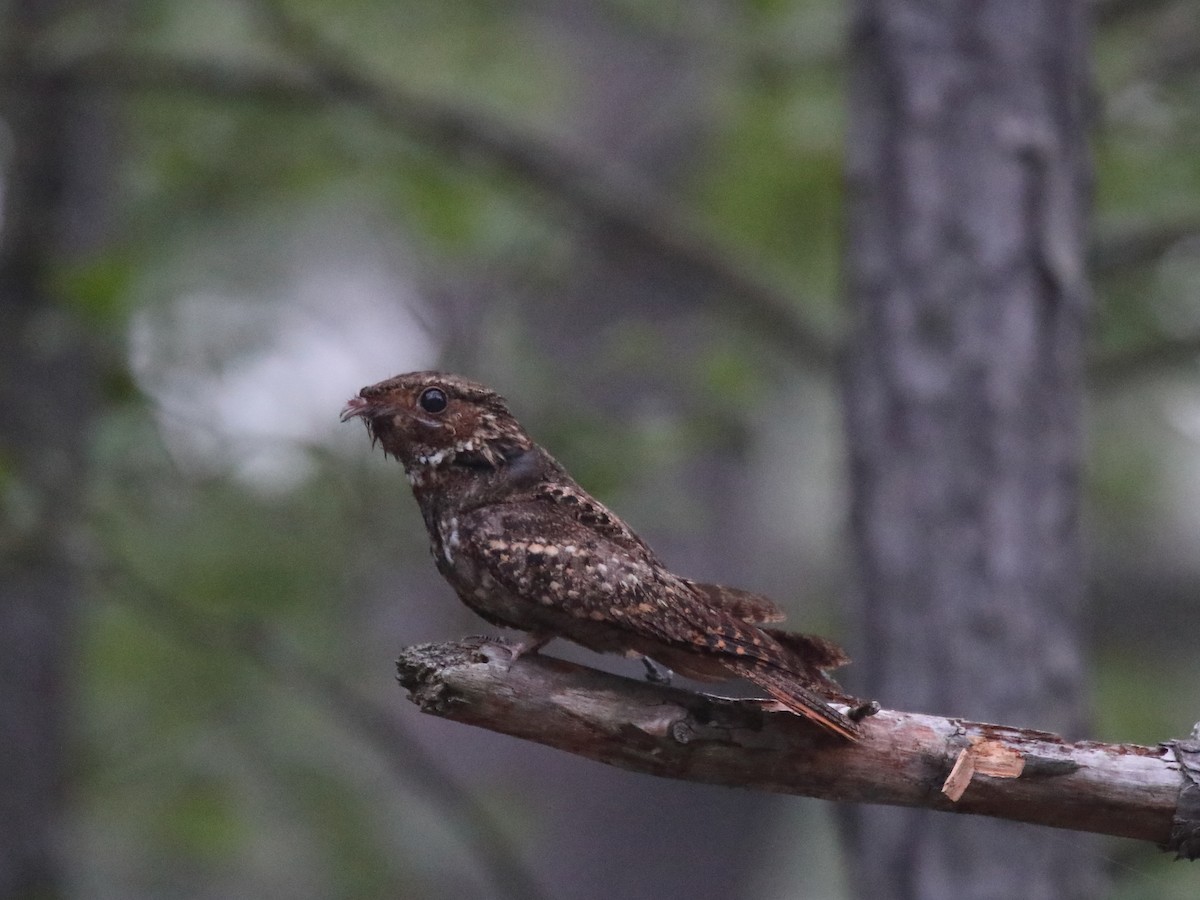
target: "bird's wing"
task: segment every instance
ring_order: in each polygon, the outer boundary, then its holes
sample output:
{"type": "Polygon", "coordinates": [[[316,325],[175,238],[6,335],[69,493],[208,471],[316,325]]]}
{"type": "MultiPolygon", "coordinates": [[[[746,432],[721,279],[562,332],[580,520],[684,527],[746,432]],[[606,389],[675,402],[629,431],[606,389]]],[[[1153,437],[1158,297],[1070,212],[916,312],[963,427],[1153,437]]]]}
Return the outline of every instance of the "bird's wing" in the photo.
{"type": "Polygon", "coordinates": [[[644,646],[648,642],[714,659],[730,671],[760,685],[789,708],[852,740],[858,738],[856,726],[810,691],[810,667],[768,633],[711,602],[703,591],[662,567],[639,540],[634,546],[614,539],[551,504],[529,501],[480,507],[460,522],[461,533],[474,543],[473,556],[503,589],[551,612],[586,620],[611,631],[614,650],[622,633],[632,638],[627,646],[644,646]]]}
{"type": "Polygon", "coordinates": [[[702,593],[710,604],[722,609],[744,622],[755,624],[769,623],[782,621],[786,616],[774,601],[762,595],[723,585],[688,581],[691,586],[702,593]]]}
{"type": "Polygon", "coordinates": [[[557,507],[531,501],[487,506],[471,513],[459,527],[476,541],[475,558],[483,562],[489,575],[510,592],[541,605],[695,652],[759,659],[777,668],[788,668],[788,652],[772,635],[748,621],[735,601],[746,602],[755,595],[723,589],[725,602],[714,602],[714,586],[699,586],[664,569],[642,544],[617,539],[557,507]]]}
{"type": "Polygon", "coordinates": [[[608,533],[580,519],[572,511],[536,500],[487,506],[460,517],[460,533],[474,544],[472,555],[484,565],[487,574],[509,592],[544,607],[653,640],[692,647],[704,642],[706,633],[731,616],[708,609],[684,580],[663,569],[639,540],[608,533]]]}
{"type": "Polygon", "coordinates": [[[538,515],[565,518],[577,523],[599,538],[603,538],[636,557],[657,564],[655,555],[648,545],[619,517],[585,491],[564,472],[560,470],[559,477],[552,482],[540,484],[528,501],[538,515]]]}
{"type": "Polygon", "coordinates": [[[797,662],[803,664],[806,673],[814,683],[835,691],[841,690],[824,672],[847,664],[851,659],[838,644],[821,636],[765,627],[766,623],[781,622],[786,616],[775,602],[762,595],[723,585],[709,583],[687,582],[700,593],[709,604],[726,612],[743,622],[760,626],[761,630],[789,650],[797,662]]]}

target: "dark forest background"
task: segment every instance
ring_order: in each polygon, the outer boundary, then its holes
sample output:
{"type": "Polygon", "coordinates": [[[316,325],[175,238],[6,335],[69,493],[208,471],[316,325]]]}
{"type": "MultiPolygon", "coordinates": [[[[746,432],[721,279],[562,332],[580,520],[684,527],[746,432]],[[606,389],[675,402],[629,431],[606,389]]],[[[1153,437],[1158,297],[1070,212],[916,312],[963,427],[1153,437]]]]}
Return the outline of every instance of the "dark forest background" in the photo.
{"type": "MultiPolygon", "coordinates": [[[[777,597],[796,626],[837,636],[857,659],[844,681],[894,706],[1148,744],[1189,732],[1200,698],[1200,16],[1196,0],[947,3],[798,1],[421,0],[9,0],[1,5],[0,163],[0,897],[609,897],[767,898],[1065,896],[1043,872],[1069,872],[1077,896],[1193,898],[1197,873],[1143,845],[941,816],[908,818],[638,776],[417,714],[393,682],[398,647],[486,630],[437,578],[405,479],[337,414],[363,384],[433,365],[464,372],[500,389],[529,430],[681,572],[777,597]]],[[[547,650],[636,675],[638,666],[553,644],[547,650]]]]}

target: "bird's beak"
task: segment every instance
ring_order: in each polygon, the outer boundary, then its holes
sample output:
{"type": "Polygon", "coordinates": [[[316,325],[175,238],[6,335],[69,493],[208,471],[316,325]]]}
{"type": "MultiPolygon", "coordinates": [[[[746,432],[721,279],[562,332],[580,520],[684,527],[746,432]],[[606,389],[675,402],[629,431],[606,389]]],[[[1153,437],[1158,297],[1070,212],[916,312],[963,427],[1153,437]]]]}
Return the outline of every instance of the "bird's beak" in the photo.
{"type": "Polygon", "coordinates": [[[357,396],[350,399],[340,415],[340,421],[345,422],[355,417],[366,417],[370,411],[370,403],[361,396],[357,396]]]}

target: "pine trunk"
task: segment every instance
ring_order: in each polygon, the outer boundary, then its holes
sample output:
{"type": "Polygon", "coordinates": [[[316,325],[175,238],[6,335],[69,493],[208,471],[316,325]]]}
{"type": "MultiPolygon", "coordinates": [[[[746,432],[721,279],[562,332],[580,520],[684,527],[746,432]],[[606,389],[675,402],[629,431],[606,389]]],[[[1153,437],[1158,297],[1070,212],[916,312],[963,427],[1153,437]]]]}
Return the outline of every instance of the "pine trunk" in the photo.
{"type": "MultiPolygon", "coordinates": [[[[865,630],[856,655],[866,694],[902,708],[1054,730],[1079,737],[1085,708],[1079,624],[1083,584],[1079,524],[1083,336],[1089,297],[1082,265],[1089,182],[1085,140],[1086,4],[1081,0],[926,4],[905,0],[860,0],[855,11],[850,91],[848,279],[855,319],[845,383],[852,498],[852,534],[865,630]]],[[[1058,898],[1098,896],[1094,860],[1034,827],[933,815],[919,811],[869,807],[845,811],[859,896],[927,900],[993,897],[1058,898]]]]}

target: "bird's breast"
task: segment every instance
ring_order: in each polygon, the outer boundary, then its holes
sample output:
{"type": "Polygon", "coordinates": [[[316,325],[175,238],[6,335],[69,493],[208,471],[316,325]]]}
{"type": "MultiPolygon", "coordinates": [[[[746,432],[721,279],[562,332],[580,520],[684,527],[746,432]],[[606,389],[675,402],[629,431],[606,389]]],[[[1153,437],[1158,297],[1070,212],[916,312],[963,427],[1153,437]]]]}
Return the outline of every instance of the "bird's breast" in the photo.
{"type": "Polygon", "coordinates": [[[459,517],[455,514],[449,514],[439,517],[434,532],[431,536],[433,540],[432,552],[439,565],[444,563],[452,568],[455,563],[455,557],[462,544],[459,517]]]}

